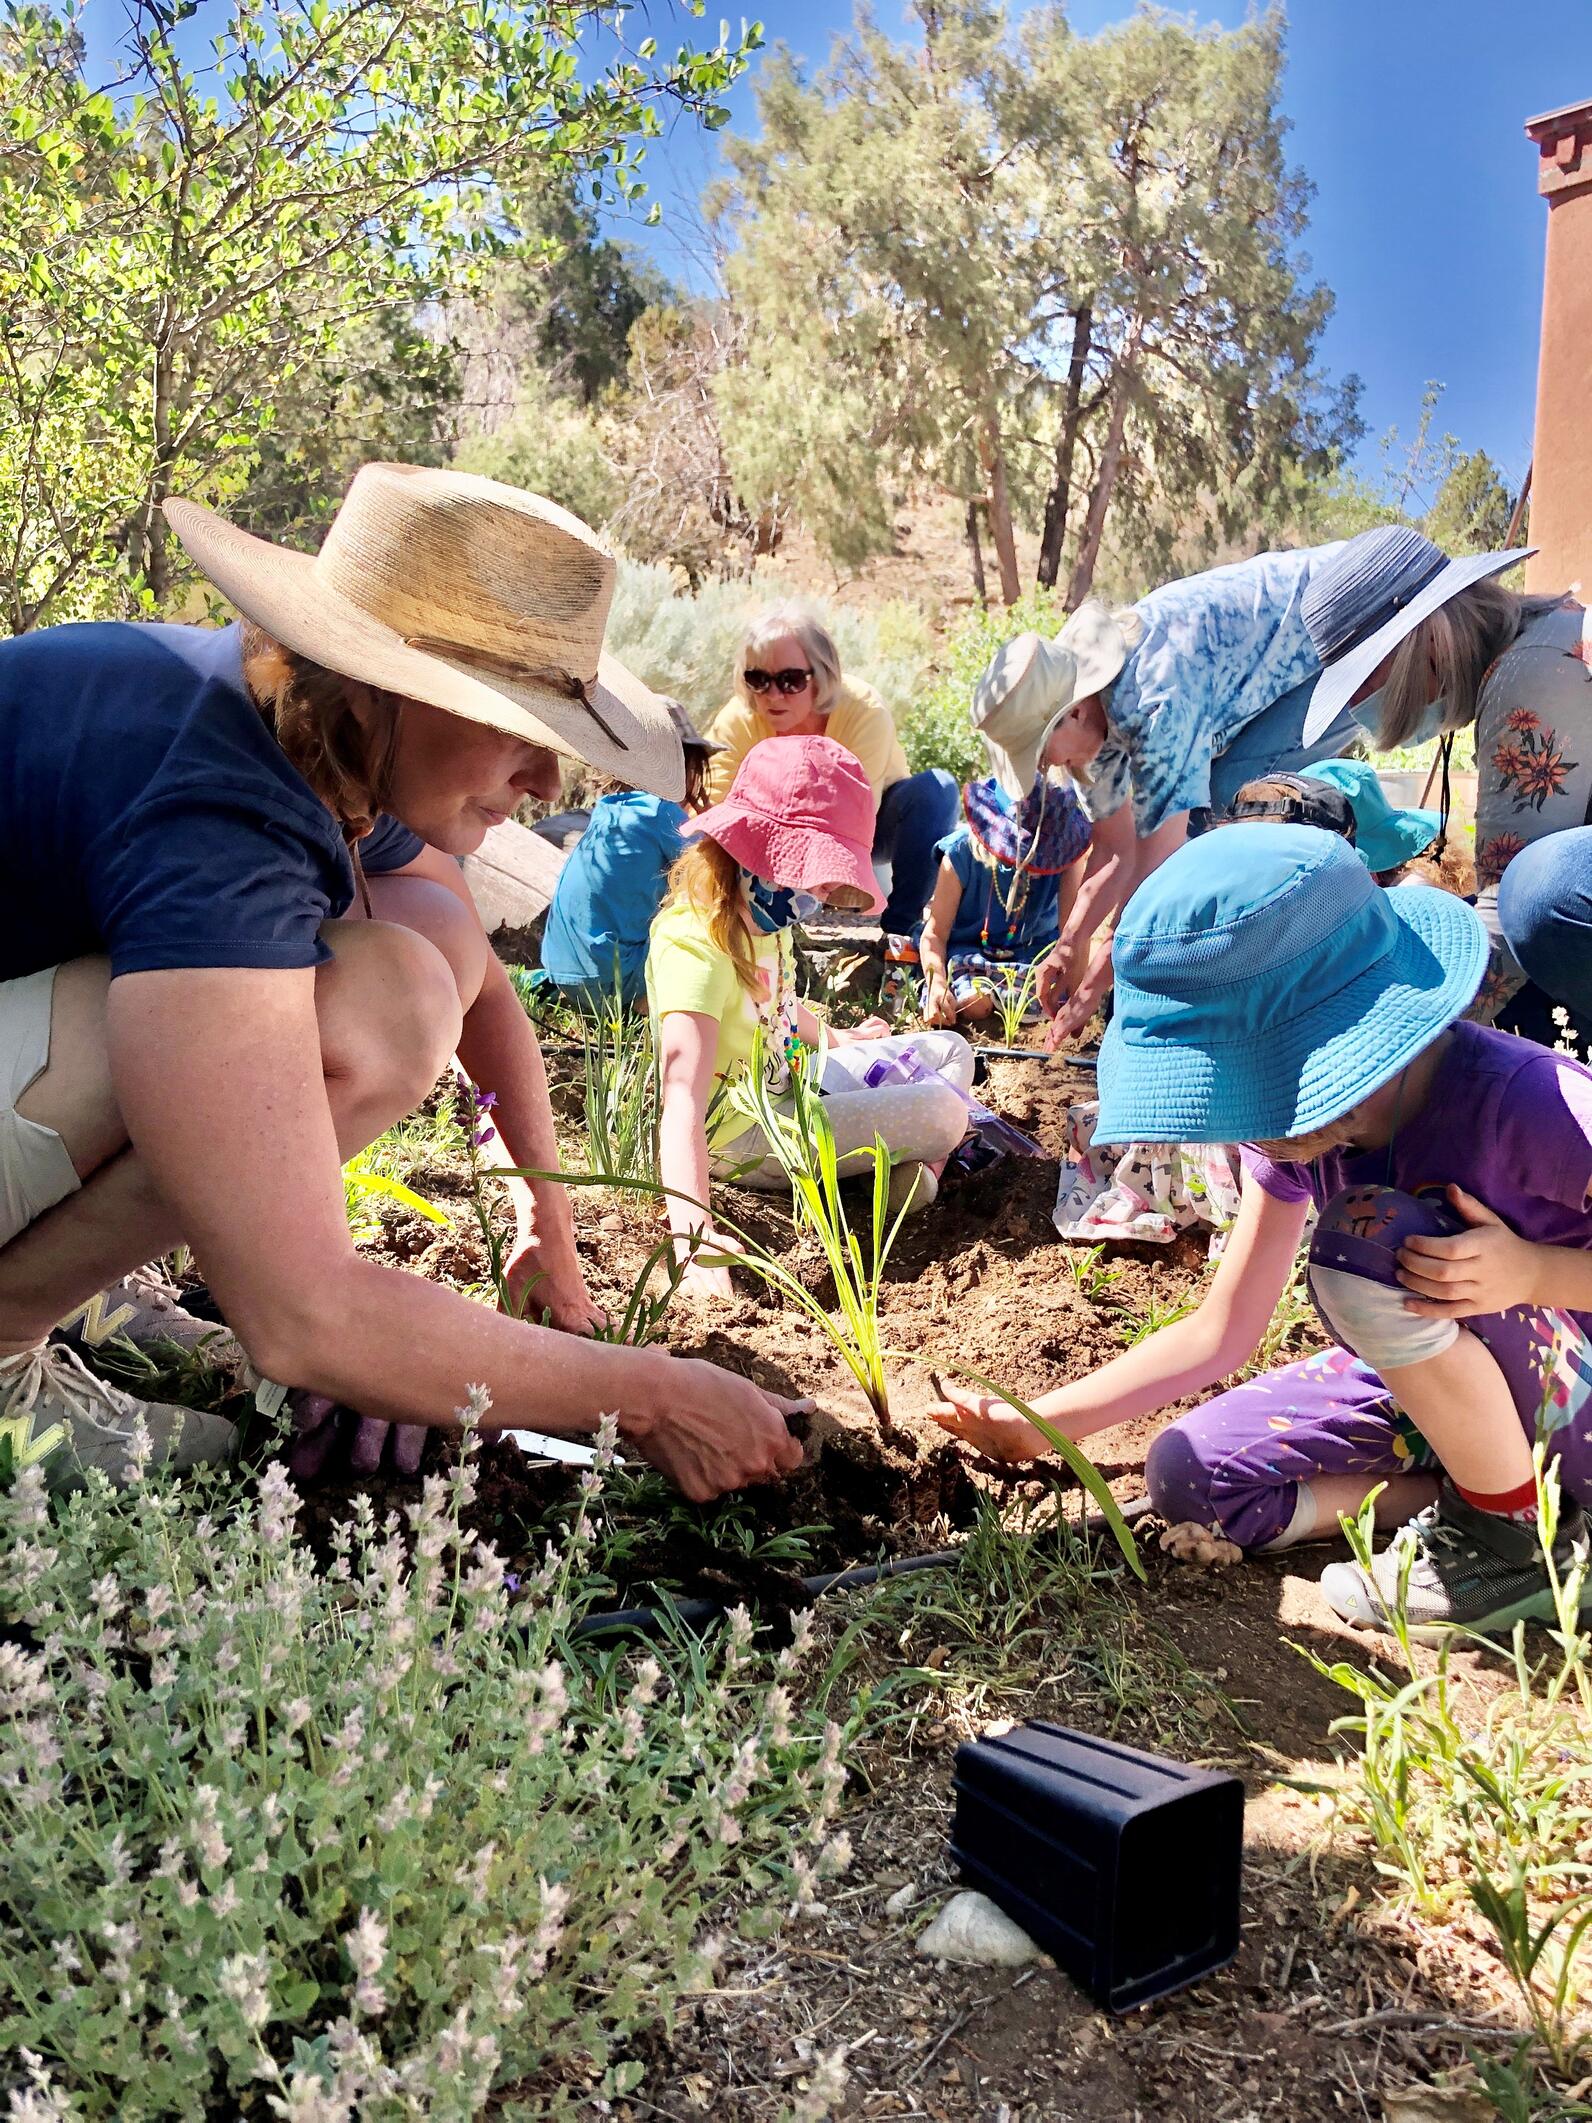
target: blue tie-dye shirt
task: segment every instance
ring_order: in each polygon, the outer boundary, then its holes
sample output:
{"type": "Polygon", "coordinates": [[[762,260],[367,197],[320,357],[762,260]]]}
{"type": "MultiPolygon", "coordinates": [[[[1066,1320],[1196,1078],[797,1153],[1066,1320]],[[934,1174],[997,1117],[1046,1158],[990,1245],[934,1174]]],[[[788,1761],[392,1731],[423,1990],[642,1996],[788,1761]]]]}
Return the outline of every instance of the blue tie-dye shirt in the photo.
{"type": "Polygon", "coordinates": [[[1131,794],[1136,832],[1145,837],[1173,815],[1209,803],[1211,762],[1249,722],[1316,671],[1319,664],[1299,610],[1311,576],[1343,549],[1340,542],[1297,551],[1268,553],[1165,585],[1135,604],[1144,632],[1105,699],[1109,730],[1090,785],[1078,793],[1092,819],[1113,814],[1131,794]]]}

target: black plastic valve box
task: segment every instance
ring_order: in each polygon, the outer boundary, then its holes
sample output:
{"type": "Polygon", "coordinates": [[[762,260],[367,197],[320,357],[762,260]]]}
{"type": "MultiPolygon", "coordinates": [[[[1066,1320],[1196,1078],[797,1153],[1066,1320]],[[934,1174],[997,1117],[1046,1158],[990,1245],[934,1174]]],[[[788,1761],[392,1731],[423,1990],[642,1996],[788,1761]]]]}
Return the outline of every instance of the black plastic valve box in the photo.
{"type": "Polygon", "coordinates": [[[1003,1734],[965,1743],[957,1750],[952,1854],[971,1883],[987,1894],[1105,2008],[1120,2014],[1195,1981],[1231,1961],[1239,1945],[1243,1786],[1236,1776],[1198,1769],[1045,1721],[1032,1721],[1003,1734]]]}

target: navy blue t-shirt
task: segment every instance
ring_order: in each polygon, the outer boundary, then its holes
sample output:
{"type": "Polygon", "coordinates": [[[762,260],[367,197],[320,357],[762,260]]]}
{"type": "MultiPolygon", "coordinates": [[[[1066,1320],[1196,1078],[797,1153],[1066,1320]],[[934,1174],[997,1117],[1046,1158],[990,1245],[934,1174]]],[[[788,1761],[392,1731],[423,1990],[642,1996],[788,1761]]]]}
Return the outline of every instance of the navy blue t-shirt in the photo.
{"type": "MultiPolygon", "coordinates": [[[[239,629],[109,623],[63,626],[0,642],[0,980],[89,955],[109,955],[113,975],[155,969],[214,967],[303,968],[328,959],[318,926],[352,904],[354,875],[339,825],[285,756],[243,688],[239,629]]],[[[360,846],[361,864],[373,875],[413,861],[424,843],[409,829],[385,816],[360,846]]]]}

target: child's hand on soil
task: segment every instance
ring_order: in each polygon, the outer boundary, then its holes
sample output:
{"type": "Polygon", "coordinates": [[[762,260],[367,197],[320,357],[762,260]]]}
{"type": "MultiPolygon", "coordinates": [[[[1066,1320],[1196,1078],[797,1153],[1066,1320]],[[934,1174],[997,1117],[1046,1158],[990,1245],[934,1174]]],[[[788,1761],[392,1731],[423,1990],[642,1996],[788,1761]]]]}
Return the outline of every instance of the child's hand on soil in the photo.
{"type": "Polygon", "coordinates": [[[892,1030],[890,1023],[882,1017],[872,1016],[840,1035],[831,1029],[830,1037],[832,1042],[838,1038],[843,1043],[865,1043],[889,1036],[892,1030]]]}
{"type": "Polygon", "coordinates": [[[1405,1301],[1404,1310],[1421,1316],[1458,1319],[1496,1313],[1538,1302],[1535,1285],[1540,1279],[1540,1255],[1544,1249],[1518,1235],[1481,1202],[1453,1184],[1447,1190],[1448,1199],[1472,1228],[1450,1237],[1413,1236],[1399,1252],[1399,1281],[1414,1294],[1405,1301]]]}
{"type": "Polygon", "coordinates": [[[734,1291],[728,1266],[709,1266],[697,1259],[683,1272],[679,1287],[682,1292],[690,1297],[733,1299],[734,1291]]]}
{"type": "Polygon", "coordinates": [[[954,1027],[958,1017],[958,1009],[948,982],[942,977],[931,977],[925,990],[922,1013],[925,1024],[934,1027],[954,1027]]]}
{"type": "Polygon", "coordinates": [[[962,1386],[945,1386],[943,1399],[931,1404],[927,1412],[938,1425],[989,1458],[1009,1464],[1022,1464],[1046,1455],[1052,1448],[1031,1423],[999,1400],[962,1386]]]}

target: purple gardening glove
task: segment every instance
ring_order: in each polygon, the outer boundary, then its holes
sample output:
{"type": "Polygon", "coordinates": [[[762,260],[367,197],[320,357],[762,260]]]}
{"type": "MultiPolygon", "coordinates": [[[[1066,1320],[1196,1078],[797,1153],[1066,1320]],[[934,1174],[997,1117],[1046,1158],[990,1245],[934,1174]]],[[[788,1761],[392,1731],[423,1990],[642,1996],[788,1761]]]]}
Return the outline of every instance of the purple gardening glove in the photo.
{"type": "Polygon", "coordinates": [[[349,1472],[372,1474],[386,1464],[393,1473],[409,1476],[418,1472],[428,1433],[427,1425],[396,1425],[384,1420],[363,1417],[326,1396],[301,1390],[290,1394],[293,1417],[293,1440],[289,1470],[297,1481],[312,1482],[343,1459],[349,1472]]]}

